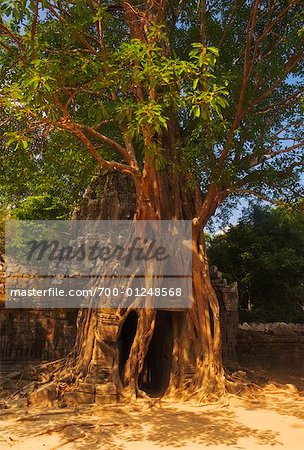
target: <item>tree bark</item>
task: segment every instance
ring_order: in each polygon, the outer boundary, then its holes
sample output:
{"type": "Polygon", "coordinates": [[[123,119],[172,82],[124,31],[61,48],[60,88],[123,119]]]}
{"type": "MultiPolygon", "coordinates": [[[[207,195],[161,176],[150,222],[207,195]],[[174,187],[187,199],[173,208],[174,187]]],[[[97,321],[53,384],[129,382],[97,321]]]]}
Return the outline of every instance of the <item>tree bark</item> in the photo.
{"type": "MultiPolygon", "coordinates": [[[[201,400],[210,395],[222,395],[225,389],[224,373],[222,364],[219,304],[210,280],[208,262],[205,249],[203,229],[196,217],[197,211],[201,209],[203,201],[199,192],[188,187],[185,178],[165,170],[157,172],[152,162],[146,169],[143,179],[134,183],[137,201],[134,220],[165,219],[193,219],[192,251],[193,257],[193,307],[176,313],[172,312],[173,343],[170,356],[171,366],[169,381],[165,393],[172,395],[188,392],[189,395],[197,394],[201,400]],[[189,380],[189,366],[193,372],[189,380]]],[[[64,367],[59,378],[65,378],[68,367],[73,376],[69,381],[74,382],[79,379],[93,380],[98,383],[103,382],[99,372],[102,371],[105,359],[111,362],[109,381],[114,382],[120,395],[127,397],[147,396],[140,388],[139,378],[143,377],[145,361],[155,329],[157,310],[148,307],[144,309],[135,309],[137,316],[136,330],[129,354],[122,371],[120,368],[120,351],[118,343],[120,334],[125,321],[132,308],[113,312],[118,321],[116,342],[109,344],[107,334],[98,318],[99,314],[108,312],[94,309],[82,310],[78,313],[77,334],[74,348],[68,362],[64,362],[64,367]]],[[[115,212],[115,219],[122,218],[115,212]]]]}

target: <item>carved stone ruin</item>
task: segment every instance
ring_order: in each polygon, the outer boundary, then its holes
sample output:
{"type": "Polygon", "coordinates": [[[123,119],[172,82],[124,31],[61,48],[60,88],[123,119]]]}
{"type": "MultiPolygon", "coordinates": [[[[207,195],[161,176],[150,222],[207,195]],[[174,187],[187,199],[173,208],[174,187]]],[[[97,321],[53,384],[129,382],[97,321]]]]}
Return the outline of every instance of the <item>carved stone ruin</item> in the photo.
{"type": "MultiPolygon", "coordinates": [[[[52,360],[66,355],[72,346],[76,328],[76,311],[62,310],[9,310],[0,308],[0,361],[15,364],[22,361],[52,360]]],[[[135,191],[132,179],[129,176],[111,172],[98,175],[86,190],[80,203],[73,213],[73,220],[124,220],[132,219],[135,209],[135,191]]],[[[172,346],[172,324],[182,324],[183,311],[158,311],[156,321],[157,332],[151,342],[146,361],[146,370],[149,374],[149,383],[142,375],[141,386],[147,393],[154,391],[165,392],[170,371],[166,369],[167,354],[172,346]],[[158,364],[154,363],[157,354],[158,364]]],[[[223,344],[223,353],[224,363],[228,365],[236,362],[235,346],[238,323],[238,294],[236,282],[229,286],[215,266],[211,270],[211,278],[220,302],[223,344]]],[[[82,383],[75,391],[66,393],[64,401],[68,404],[97,401],[97,403],[112,402],[117,400],[116,390],[110,378],[113,361],[99,349],[94,357],[98,364],[93,372],[95,379],[91,379],[89,383],[82,383]]],[[[132,343],[132,334],[136,328],[136,314],[129,313],[123,324],[119,323],[114,309],[100,312],[98,318],[108,345],[120,351],[120,366],[123,367],[125,358],[129,351],[132,343]]],[[[192,373],[191,362],[186,372],[186,376],[191,377],[192,373]]],[[[50,392],[46,387],[47,396],[50,392]]]]}

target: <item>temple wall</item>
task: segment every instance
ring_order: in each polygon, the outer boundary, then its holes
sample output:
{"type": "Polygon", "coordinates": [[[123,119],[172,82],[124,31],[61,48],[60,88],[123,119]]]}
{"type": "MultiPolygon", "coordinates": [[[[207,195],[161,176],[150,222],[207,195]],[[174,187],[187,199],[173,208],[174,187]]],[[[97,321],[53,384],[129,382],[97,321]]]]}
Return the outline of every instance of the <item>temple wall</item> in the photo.
{"type": "MultiPolygon", "coordinates": [[[[77,310],[11,310],[5,309],[3,301],[4,297],[4,263],[2,259],[0,269],[0,358],[1,362],[8,361],[51,360],[64,356],[72,347],[75,335],[77,310]]],[[[130,220],[134,216],[136,196],[133,181],[129,176],[111,172],[101,174],[95,178],[86,190],[80,203],[75,209],[73,215],[73,220],[130,220]]],[[[229,286],[216,267],[211,267],[211,278],[220,302],[223,345],[223,356],[226,363],[235,362],[236,358],[235,350],[238,321],[238,295],[236,282],[229,286]]],[[[111,312],[107,315],[101,314],[99,318],[109,335],[109,342],[116,339],[117,324],[111,322],[111,312]]],[[[96,355],[97,359],[103,358],[102,354],[96,355]]],[[[110,363],[105,361],[105,367],[110,363]]]]}
{"type": "Polygon", "coordinates": [[[269,323],[271,324],[241,324],[238,331],[236,349],[238,361],[242,366],[253,368],[258,367],[266,369],[275,369],[299,371],[304,375],[304,324],[269,323]]]}

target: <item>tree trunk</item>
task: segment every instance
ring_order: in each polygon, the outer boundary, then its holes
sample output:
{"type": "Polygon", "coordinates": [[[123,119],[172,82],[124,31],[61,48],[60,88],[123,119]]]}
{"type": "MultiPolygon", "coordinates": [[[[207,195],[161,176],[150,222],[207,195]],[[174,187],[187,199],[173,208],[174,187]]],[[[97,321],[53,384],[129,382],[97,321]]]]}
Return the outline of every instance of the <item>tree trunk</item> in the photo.
{"type": "MultiPolygon", "coordinates": [[[[210,280],[208,263],[205,251],[203,228],[195,219],[197,208],[201,208],[202,201],[198,192],[188,188],[185,179],[167,171],[157,172],[151,163],[138,184],[134,183],[136,201],[135,220],[162,219],[193,219],[192,251],[193,255],[193,293],[194,299],[192,308],[167,312],[166,320],[160,311],[149,308],[135,310],[136,316],[133,325],[132,338],[127,356],[122,362],[122,346],[126,346],[126,342],[121,342],[124,328],[128,326],[129,316],[133,309],[112,311],[89,309],[80,311],[78,317],[76,342],[70,358],[70,365],[66,363],[62,373],[65,378],[69,366],[70,382],[82,378],[99,384],[105,380],[114,382],[120,395],[130,397],[145,396],[148,391],[144,391],[147,376],[157,377],[151,353],[156,351],[154,341],[160,333],[166,333],[159,327],[170,328],[170,337],[163,338],[166,344],[160,342],[160,347],[167,345],[167,354],[162,361],[155,362],[155,366],[168,364],[167,373],[153,395],[174,394],[187,391],[190,395],[197,393],[201,399],[212,394],[221,395],[224,391],[224,375],[222,363],[220,329],[219,305],[210,280]],[[99,318],[111,314],[112,323],[108,326],[99,318]],[[109,327],[111,327],[111,339],[109,339],[109,327]]],[[[116,195],[117,206],[114,219],[123,219],[119,213],[119,200],[116,195]]],[[[108,218],[114,218],[111,211],[108,218]]]]}

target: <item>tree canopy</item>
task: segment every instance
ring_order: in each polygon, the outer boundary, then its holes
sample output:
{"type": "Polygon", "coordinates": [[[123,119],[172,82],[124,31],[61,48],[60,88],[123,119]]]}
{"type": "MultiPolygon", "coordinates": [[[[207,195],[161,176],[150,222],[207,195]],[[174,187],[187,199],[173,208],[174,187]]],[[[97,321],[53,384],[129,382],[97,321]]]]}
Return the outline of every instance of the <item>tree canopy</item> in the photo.
{"type": "Polygon", "coordinates": [[[79,0],[75,1],[3,0],[1,4],[0,41],[1,80],[0,85],[2,174],[0,179],[2,196],[11,201],[31,195],[56,195],[58,190],[70,200],[80,194],[80,182],[86,183],[97,166],[114,169],[137,176],[142,172],[144,162],[153,157],[157,170],[165,170],[169,165],[173,170],[188,173],[189,184],[199,181],[208,209],[204,222],[212,215],[221,203],[234,197],[254,195],[275,202],[290,202],[301,194],[300,174],[303,162],[303,42],[302,13],[299,1],[182,1],[117,1],[79,0]],[[163,150],[170,135],[173,115],[178,117],[178,131],[174,138],[175,156],[163,150]]]}

